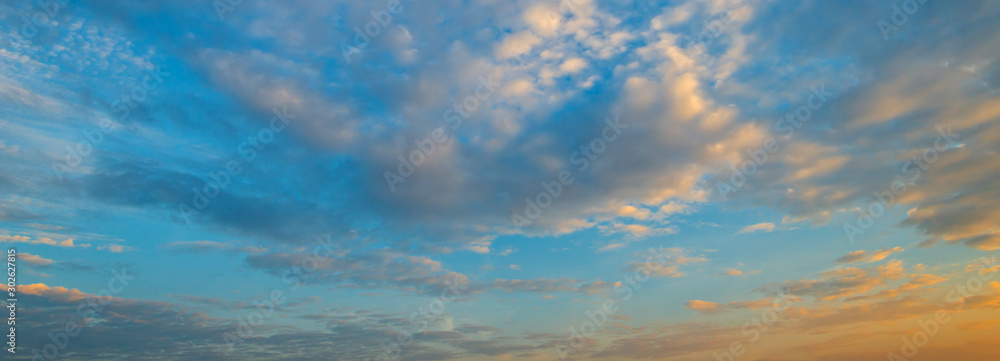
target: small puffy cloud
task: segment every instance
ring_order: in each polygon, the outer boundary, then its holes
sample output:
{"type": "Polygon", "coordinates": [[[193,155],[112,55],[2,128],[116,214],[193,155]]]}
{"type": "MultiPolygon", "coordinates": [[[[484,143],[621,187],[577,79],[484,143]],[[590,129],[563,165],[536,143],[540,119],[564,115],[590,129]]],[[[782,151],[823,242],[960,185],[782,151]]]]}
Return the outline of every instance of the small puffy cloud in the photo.
{"type": "Polygon", "coordinates": [[[535,91],[534,82],[530,80],[526,79],[519,79],[510,82],[503,87],[502,94],[510,96],[519,96],[531,93],[535,91]]]}
{"type": "Polygon", "coordinates": [[[551,4],[539,3],[528,8],[523,15],[523,19],[530,28],[537,33],[544,36],[554,35],[557,31],[562,19],[562,17],[557,13],[558,9],[551,4]]]}
{"type": "Polygon", "coordinates": [[[723,305],[717,303],[705,301],[697,300],[692,300],[685,303],[685,308],[697,311],[701,313],[712,313],[719,312],[723,305]]]}
{"type": "Polygon", "coordinates": [[[570,73],[568,74],[576,73],[582,70],[587,66],[587,62],[585,60],[578,58],[570,58],[565,61],[560,65],[559,70],[564,73],[570,73]]]}
{"type": "Polygon", "coordinates": [[[615,213],[619,216],[623,217],[627,217],[639,220],[644,220],[648,218],[651,213],[648,209],[639,208],[629,205],[622,207],[615,213]]]}
{"type": "Polygon", "coordinates": [[[759,231],[768,232],[772,232],[775,228],[775,224],[771,223],[757,223],[759,224],[750,225],[743,228],[737,234],[750,233],[759,231]]]}
{"type": "Polygon", "coordinates": [[[530,32],[528,31],[524,31],[507,36],[496,49],[498,58],[504,59],[514,57],[529,52],[534,46],[539,44],[541,40],[530,32]]]}
{"type": "Polygon", "coordinates": [[[690,206],[686,204],[672,201],[664,205],[659,208],[657,213],[665,216],[678,213],[685,214],[690,212],[690,206]]]}
{"type": "Polygon", "coordinates": [[[491,242],[487,241],[482,241],[465,245],[465,249],[478,254],[490,254],[490,248],[491,242]]]}
{"type": "Polygon", "coordinates": [[[110,245],[99,246],[97,249],[100,250],[107,250],[113,253],[120,253],[127,250],[131,250],[131,248],[120,245],[112,244],[110,245]]]}
{"type": "Polygon", "coordinates": [[[521,266],[520,265],[512,264],[508,266],[510,267],[509,268],[513,270],[521,270],[521,266]]]}
{"type": "Polygon", "coordinates": [[[650,24],[652,29],[660,31],[672,26],[686,22],[694,15],[695,9],[693,1],[681,5],[672,7],[667,9],[661,14],[652,19],[650,24]]]}

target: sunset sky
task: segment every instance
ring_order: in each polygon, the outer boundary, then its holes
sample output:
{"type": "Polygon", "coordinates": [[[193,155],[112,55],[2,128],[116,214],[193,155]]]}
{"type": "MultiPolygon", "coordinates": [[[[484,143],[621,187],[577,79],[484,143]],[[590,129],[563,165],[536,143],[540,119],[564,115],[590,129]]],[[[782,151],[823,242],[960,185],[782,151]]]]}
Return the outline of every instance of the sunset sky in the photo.
{"type": "Polygon", "coordinates": [[[984,0],[752,0],[344,1],[176,0],[172,1],[0,0],[0,243],[17,254],[16,353],[3,351],[3,360],[690,360],[751,361],[1000,360],[1000,2],[984,0]]]}

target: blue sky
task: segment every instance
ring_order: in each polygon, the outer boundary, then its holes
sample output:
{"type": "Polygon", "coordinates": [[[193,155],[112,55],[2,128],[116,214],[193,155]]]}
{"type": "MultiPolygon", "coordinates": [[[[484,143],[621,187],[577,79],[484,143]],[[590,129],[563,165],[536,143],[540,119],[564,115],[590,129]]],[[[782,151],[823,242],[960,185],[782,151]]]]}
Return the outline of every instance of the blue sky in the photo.
{"type": "Polygon", "coordinates": [[[697,0],[652,2],[579,0],[543,1],[135,1],[0,1],[0,241],[19,253],[20,331],[15,359],[110,359],[310,359],[498,360],[607,359],[696,360],[716,357],[753,360],[882,360],[939,309],[954,317],[913,359],[958,355],[967,360],[996,360],[999,334],[1000,284],[989,278],[998,268],[987,261],[1000,247],[998,223],[1000,119],[999,7],[994,2],[697,0]],[[759,338],[749,343],[744,325],[783,299],[791,303],[759,338]],[[573,335],[608,300],[619,307],[590,334],[573,335]],[[62,347],[51,337],[70,322],[81,327],[62,347]],[[973,293],[949,293],[977,277],[983,284],[973,293]],[[743,342],[746,351],[734,356],[731,342],[743,342]],[[100,300],[92,315],[77,310],[100,300]],[[254,306],[279,303],[271,313],[254,306]]]}

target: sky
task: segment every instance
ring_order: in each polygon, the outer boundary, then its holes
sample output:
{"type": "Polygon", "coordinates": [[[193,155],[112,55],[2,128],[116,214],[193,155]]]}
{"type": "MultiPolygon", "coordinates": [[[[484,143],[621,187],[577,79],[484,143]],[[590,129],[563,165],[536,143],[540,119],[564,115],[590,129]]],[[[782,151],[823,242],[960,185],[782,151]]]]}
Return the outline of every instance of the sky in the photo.
{"type": "Polygon", "coordinates": [[[16,301],[4,301],[16,314],[15,348],[5,345],[4,360],[653,360],[788,361],[1000,359],[1000,157],[1000,3],[993,1],[886,0],[802,1],[753,0],[343,1],[176,0],[172,1],[0,0],[0,242],[14,256],[16,301]]]}

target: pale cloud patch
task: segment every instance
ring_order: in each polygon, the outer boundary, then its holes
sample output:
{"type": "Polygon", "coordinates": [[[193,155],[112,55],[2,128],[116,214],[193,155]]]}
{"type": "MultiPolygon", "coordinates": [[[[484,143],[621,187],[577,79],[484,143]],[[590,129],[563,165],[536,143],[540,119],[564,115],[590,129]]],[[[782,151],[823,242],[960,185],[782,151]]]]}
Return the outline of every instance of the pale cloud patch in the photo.
{"type": "Polygon", "coordinates": [[[586,61],[580,58],[570,58],[565,61],[560,65],[559,70],[564,73],[568,73],[571,74],[576,73],[584,69],[588,65],[586,61]]]}
{"type": "Polygon", "coordinates": [[[603,246],[596,251],[599,253],[611,251],[624,247],[626,245],[623,243],[614,243],[603,246]]]}
{"type": "Polygon", "coordinates": [[[64,287],[51,287],[41,283],[24,285],[23,285],[18,288],[18,292],[28,295],[48,297],[49,298],[63,302],[73,302],[88,298],[93,296],[80,291],[77,289],[68,289],[64,287]]]}
{"type": "Polygon", "coordinates": [[[514,57],[529,52],[534,46],[539,44],[541,40],[530,32],[528,31],[523,31],[521,32],[510,35],[501,42],[501,43],[496,50],[498,58],[504,59],[514,57]]]}
{"type": "Polygon", "coordinates": [[[737,269],[731,268],[729,268],[724,271],[716,275],[719,276],[739,276],[744,274],[745,273],[737,269]]]}
{"type": "Polygon", "coordinates": [[[20,253],[17,257],[18,260],[26,262],[33,265],[44,266],[50,265],[54,263],[54,261],[50,259],[45,258],[27,253],[20,253]]]}
{"type": "MultiPolygon", "coordinates": [[[[702,314],[715,314],[734,310],[747,309],[754,310],[767,307],[772,307],[778,304],[775,299],[762,299],[764,300],[742,301],[736,301],[725,304],[698,300],[692,300],[685,303],[685,308],[696,311],[702,314]]],[[[788,302],[798,299],[793,297],[786,297],[788,302]]]]}
{"type": "Polygon", "coordinates": [[[895,247],[893,248],[888,248],[879,250],[872,252],[871,257],[868,261],[869,263],[874,262],[880,261],[885,259],[893,253],[899,252],[903,252],[905,250],[901,247],[895,247]]]}
{"type": "Polygon", "coordinates": [[[106,245],[100,246],[96,249],[101,250],[106,250],[113,253],[119,253],[123,252],[127,250],[131,250],[131,248],[120,245],[114,244],[110,244],[112,245],[106,245]]]}
{"type": "Polygon", "coordinates": [[[678,233],[676,227],[657,227],[638,224],[627,224],[616,222],[609,225],[602,225],[598,227],[604,234],[627,234],[635,238],[643,238],[649,236],[678,233]]]}
{"type": "Polygon", "coordinates": [[[903,247],[895,247],[893,248],[887,248],[870,252],[862,250],[851,252],[835,260],[836,263],[843,264],[855,263],[867,260],[867,263],[877,262],[885,259],[891,255],[891,254],[904,251],[903,247]]]}
{"type": "Polygon", "coordinates": [[[508,96],[519,96],[528,94],[532,93],[536,91],[534,84],[531,80],[525,79],[518,79],[511,82],[504,87],[502,93],[508,96]]]}
{"type": "Polygon", "coordinates": [[[774,231],[775,227],[775,223],[757,223],[759,224],[750,225],[745,227],[740,230],[737,234],[751,233],[761,231],[766,232],[770,232],[774,231]]]}
{"type": "Polygon", "coordinates": [[[0,235],[0,242],[18,243],[16,242],[31,244],[40,244],[70,248],[87,248],[91,246],[90,244],[75,244],[73,238],[69,238],[63,241],[56,241],[46,237],[35,239],[26,236],[12,235],[0,235]]]}
{"type": "Polygon", "coordinates": [[[685,303],[685,308],[697,311],[703,313],[711,313],[718,312],[722,307],[722,305],[718,303],[706,301],[696,300],[692,300],[685,303]]]}
{"type": "Polygon", "coordinates": [[[648,256],[645,261],[630,264],[627,270],[647,273],[652,277],[658,278],[662,277],[679,278],[687,275],[679,270],[680,266],[690,265],[695,263],[708,262],[707,258],[700,256],[689,256],[689,251],[678,248],[670,248],[668,249],[661,249],[648,256]]]}
{"type": "Polygon", "coordinates": [[[690,213],[691,207],[687,204],[672,201],[664,205],[659,208],[657,213],[664,216],[674,214],[685,214],[690,213]]]}
{"type": "Polygon", "coordinates": [[[644,220],[648,218],[651,213],[648,209],[640,208],[634,206],[628,205],[619,209],[616,213],[619,216],[623,217],[627,217],[639,220],[644,220]]]}
{"type": "Polygon", "coordinates": [[[822,272],[819,279],[811,280],[804,280],[788,281],[781,284],[780,289],[787,294],[799,296],[810,296],[823,301],[829,301],[863,294],[885,285],[890,281],[900,279],[907,276],[903,268],[902,261],[895,260],[882,265],[863,268],[848,267],[822,272]]]}
{"type": "Polygon", "coordinates": [[[183,241],[168,243],[162,247],[166,249],[178,253],[206,254],[209,253],[235,253],[258,254],[269,251],[265,248],[254,246],[242,246],[234,244],[212,241],[202,240],[200,241],[183,241]]]}
{"type": "Polygon", "coordinates": [[[524,12],[523,19],[530,28],[537,33],[544,36],[548,36],[555,35],[561,23],[561,16],[557,13],[558,9],[550,4],[539,3],[532,6],[524,12]]]}
{"type": "Polygon", "coordinates": [[[863,250],[854,251],[847,254],[835,260],[836,263],[846,264],[849,263],[854,263],[859,262],[864,260],[868,258],[867,251],[863,250]]]}

